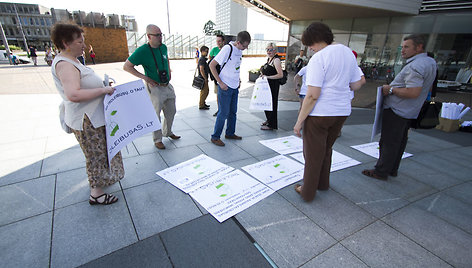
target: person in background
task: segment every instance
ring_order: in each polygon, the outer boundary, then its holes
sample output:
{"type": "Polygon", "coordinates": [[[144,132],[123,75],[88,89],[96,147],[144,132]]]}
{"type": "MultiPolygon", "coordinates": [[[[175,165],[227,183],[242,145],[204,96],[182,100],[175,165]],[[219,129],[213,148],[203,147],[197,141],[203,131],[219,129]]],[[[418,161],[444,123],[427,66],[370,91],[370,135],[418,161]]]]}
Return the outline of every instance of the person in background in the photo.
{"type": "Polygon", "coordinates": [[[379,158],[374,168],[361,171],[363,175],[376,179],[383,180],[387,180],[389,176],[396,177],[404,151],[406,147],[408,138],[408,133],[412,120],[417,118],[423,104],[434,83],[437,71],[437,66],[435,60],[427,55],[424,50],[426,42],[423,36],[419,35],[410,35],[403,38],[401,53],[402,58],[406,59],[406,63],[400,72],[389,85],[382,85],[382,94],[384,95],[383,106],[381,135],[379,143],[379,158]]]}
{"type": "Polygon", "coordinates": [[[298,73],[304,65],[305,66],[307,62],[307,58],[304,54],[304,49],[301,49],[299,55],[297,55],[294,61],[294,66],[296,73],[298,73]]]}
{"type": "Polygon", "coordinates": [[[277,50],[277,46],[273,43],[269,43],[266,48],[268,58],[266,64],[261,67],[261,75],[263,79],[267,79],[270,87],[272,98],[272,111],[265,111],[266,118],[267,120],[261,124],[261,130],[272,130],[278,128],[277,119],[278,99],[280,84],[279,79],[283,77],[283,72],[280,58],[276,54],[277,50]]]}
{"type": "Polygon", "coordinates": [[[104,192],[103,188],[119,181],[124,177],[124,171],[121,153],[116,154],[109,163],[108,159],[105,127],[104,106],[103,102],[105,94],[110,94],[114,93],[114,87],[104,86],[102,79],[91,69],[84,66],[77,59],[83,52],[86,47],[84,40],[83,30],[78,25],[59,22],[52,27],[51,34],[51,39],[60,52],[54,59],[51,69],[56,88],[63,100],[61,107],[63,118],[61,123],[66,130],[73,132],[85,156],[86,162],[86,168],[90,189],[89,205],[107,205],[117,202],[119,198],[104,192]]]}
{"type": "Polygon", "coordinates": [[[218,103],[219,111],[216,120],[213,134],[211,136],[211,142],[218,146],[224,146],[225,144],[220,138],[226,120],[226,130],[225,139],[241,140],[243,138],[235,134],[236,118],[238,100],[238,96],[240,84],[240,69],[243,50],[247,49],[251,41],[251,35],[246,31],[242,31],[238,33],[236,41],[224,46],[218,54],[209,65],[210,70],[218,83],[218,103]],[[220,73],[217,72],[216,65],[222,65],[220,73]]]}
{"type": "Polygon", "coordinates": [[[96,55],[93,49],[92,45],[90,45],[89,53],[93,64],[95,65],[96,63],[95,64],[95,59],[96,55]]]}
{"type": "MultiPolygon", "coordinates": [[[[210,50],[209,58],[210,62],[212,61],[215,56],[219,53],[224,44],[225,39],[223,35],[217,35],[216,40],[216,42],[217,46],[212,48],[211,52],[210,50]]],[[[218,92],[218,85],[216,80],[214,79],[212,77],[212,80],[214,80],[214,93],[217,94],[218,92]]],[[[213,114],[213,116],[217,116],[218,110],[213,114]]],[[[218,102],[218,94],[217,96],[217,104],[218,102]]],[[[210,72],[210,76],[212,76],[211,74],[210,72]]]]}
{"type": "Polygon", "coordinates": [[[304,185],[295,184],[295,191],[300,194],[305,201],[310,201],[314,199],[317,190],[328,190],[332,153],[332,147],[346,119],[351,114],[351,106],[350,91],[359,89],[361,85],[361,78],[358,73],[356,60],[350,49],[342,44],[333,44],[333,34],[328,26],[320,22],[314,22],[307,27],[302,35],[302,42],[315,52],[308,64],[306,72],[307,93],[305,97],[294,128],[294,132],[299,138],[303,127],[303,151],[305,162],[303,180],[304,185]]]}
{"type": "Polygon", "coordinates": [[[162,32],[158,26],[151,24],[146,27],[146,32],[149,42],[136,49],[130,57],[126,61],[123,67],[124,70],[141,79],[143,79],[147,87],[150,98],[156,111],[158,117],[162,124],[162,129],[153,132],[153,140],[155,147],[161,150],[165,149],[165,145],[162,141],[163,136],[168,137],[174,140],[182,138],[176,135],[172,131],[172,127],[176,111],[176,107],[175,103],[176,99],[174,88],[169,82],[171,79],[170,64],[167,53],[167,46],[162,43],[162,32]],[[145,75],[135,69],[135,65],[142,65],[145,71],[145,75]],[[161,121],[161,110],[164,115],[164,120],[161,121]]]}
{"type": "Polygon", "coordinates": [[[296,85],[295,91],[299,96],[300,105],[300,109],[301,109],[303,102],[304,99],[306,95],[307,90],[306,81],[306,66],[304,66],[294,77],[294,81],[296,85]]]}
{"type": "Polygon", "coordinates": [[[50,66],[52,65],[53,57],[54,59],[51,48],[47,46],[46,49],[45,56],[45,60],[49,67],[50,66]]]}
{"type": "Polygon", "coordinates": [[[209,67],[207,61],[207,56],[209,51],[209,47],[203,46],[200,49],[201,52],[201,56],[198,62],[198,68],[199,76],[204,79],[204,86],[201,90],[200,92],[199,109],[202,110],[209,110],[210,106],[205,103],[207,97],[209,93],[208,79],[209,75],[209,67]]]}
{"type": "Polygon", "coordinates": [[[196,62],[198,65],[198,63],[200,56],[200,52],[197,46],[195,49],[196,50],[195,53],[196,62]]]}
{"type": "Polygon", "coordinates": [[[34,64],[34,66],[37,66],[37,59],[36,48],[34,46],[30,46],[29,51],[30,49],[30,56],[34,64]]]}
{"type": "Polygon", "coordinates": [[[83,51],[81,55],[77,57],[77,58],[81,64],[85,66],[86,65],[85,60],[85,51],[83,51]]]}

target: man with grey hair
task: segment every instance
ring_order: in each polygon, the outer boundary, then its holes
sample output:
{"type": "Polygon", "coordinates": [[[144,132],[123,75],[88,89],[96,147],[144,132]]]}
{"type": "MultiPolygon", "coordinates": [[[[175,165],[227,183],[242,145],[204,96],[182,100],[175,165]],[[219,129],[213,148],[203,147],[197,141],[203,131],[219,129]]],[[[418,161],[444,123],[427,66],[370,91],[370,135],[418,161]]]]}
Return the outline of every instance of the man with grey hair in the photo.
{"type": "Polygon", "coordinates": [[[176,111],[176,107],[175,103],[176,97],[173,86],[169,82],[171,78],[170,67],[170,63],[167,54],[167,49],[166,45],[162,44],[162,33],[159,27],[151,24],[146,27],[146,32],[149,42],[136,49],[134,53],[127,59],[123,67],[124,70],[145,81],[150,97],[159,119],[162,123],[162,129],[153,132],[153,137],[154,145],[159,149],[166,149],[162,141],[162,136],[169,137],[175,140],[181,138],[172,132],[172,125],[176,111]],[[135,69],[136,65],[142,65],[145,71],[145,75],[135,69]],[[164,115],[163,123],[160,116],[161,110],[164,115]]]}
{"type": "Polygon", "coordinates": [[[380,148],[380,156],[374,169],[361,171],[365,175],[376,179],[387,180],[388,176],[396,177],[402,156],[406,146],[408,138],[408,132],[412,119],[416,119],[435,79],[437,67],[436,61],[425,53],[425,39],[419,35],[409,35],[403,39],[401,52],[402,58],[406,59],[406,63],[401,71],[389,85],[382,85],[382,91],[384,98],[381,137],[379,142],[380,148]]]}

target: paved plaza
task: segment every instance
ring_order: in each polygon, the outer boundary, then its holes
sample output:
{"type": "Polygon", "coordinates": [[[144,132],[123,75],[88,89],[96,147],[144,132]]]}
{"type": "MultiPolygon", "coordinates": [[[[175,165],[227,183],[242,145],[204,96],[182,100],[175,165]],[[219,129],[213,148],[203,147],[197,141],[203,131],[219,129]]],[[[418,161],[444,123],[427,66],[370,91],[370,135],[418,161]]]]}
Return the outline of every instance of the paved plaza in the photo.
{"type": "MultiPolygon", "coordinates": [[[[376,159],[349,147],[370,142],[374,110],[365,108],[354,108],[334,146],[335,150],[363,163],[331,173],[331,188],[327,191],[319,192],[312,203],[304,203],[291,184],[221,224],[192,198],[155,174],[156,172],[203,154],[237,169],[276,156],[275,152],[262,145],[258,141],[291,135],[299,106],[289,84],[282,90],[279,106],[279,131],[260,131],[260,123],[266,120],[264,112],[248,110],[252,83],[247,82],[247,71],[263,64],[266,58],[243,58],[241,89],[235,134],[242,136],[242,140],[224,140],[226,147],[218,147],[209,142],[215,121],[216,98],[211,89],[208,102],[211,106],[209,111],[198,109],[199,91],[191,87],[195,60],[171,60],[173,86],[177,95],[177,112],[174,125],[174,133],[183,137],[179,140],[164,139],[165,150],[155,149],[150,134],[139,138],[122,150],[126,174],[124,180],[106,189],[121,199],[111,206],[90,206],[87,201],[89,193],[84,156],[74,137],[62,131],[58,118],[59,98],[48,66],[0,66],[0,267],[300,267],[472,267],[472,134],[461,132],[447,133],[436,130],[411,130],[406,151],[414,155],[402,161],[398,176],[387,181],[374,180],[361,174],[362,169],[374,167],[376,159]]],[[[102,77],[106,72],[120,84],[137,79],[122,70],[122,62],[91,66],[102,77]]],[[[375,97],[368,86],[357,102],[370,105],[375,97]]],[[[472,120],[471,112],[466,120],[472,120]]]]}

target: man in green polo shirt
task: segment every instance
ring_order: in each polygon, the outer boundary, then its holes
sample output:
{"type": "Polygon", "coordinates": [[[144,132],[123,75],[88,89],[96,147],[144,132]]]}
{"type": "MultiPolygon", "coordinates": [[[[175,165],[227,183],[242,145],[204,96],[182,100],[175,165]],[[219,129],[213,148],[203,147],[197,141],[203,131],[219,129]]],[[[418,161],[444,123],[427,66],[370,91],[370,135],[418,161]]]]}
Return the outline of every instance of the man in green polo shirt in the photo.
{"type": "MultiPolygon", "coordinates": [[[[210,61],[218,54],[225,43],[224,41],[225,39],[223,35],[217,35],[216,40],[216,42],[217,46],[213,48],[212,49],[209,54],[209,59],[210,61]]],[[[216,80],[214,80],[214,93],[217,94],[218,92],[218,86],[216,80]]],[[[218,110],[217,112],[212,116],[217,116],[218,110]]],[[[217,98],[217,102],[218,104],[218,100],[217,98]]]]}
{"type": "Polygon", "coordinates": [[[171,78],[170,65],[167,53],[167,49],[166,45],[162,44],[162,33],[159,27],[151,24],[146,27],[146,32],[149,42],[136,49],[134,53],[127,59],[123,67],[124,70],[145,81],[150,97],[159,119],[162,123],[162,129],[153,132],[153,139],[155,146],[159,149],[166,149],[162,141],[162,136],[169,137],[175,140],[181,137],[172,133],[172,126],[176,110],[175,100],[176,96],[173,87],[169,82],[171,78]],[[135,69],[136,65],[142,65],[145,71],[145,75],[135,69]],[[161,110],[164,115],[163,123],[160,116],[161,110]]]}

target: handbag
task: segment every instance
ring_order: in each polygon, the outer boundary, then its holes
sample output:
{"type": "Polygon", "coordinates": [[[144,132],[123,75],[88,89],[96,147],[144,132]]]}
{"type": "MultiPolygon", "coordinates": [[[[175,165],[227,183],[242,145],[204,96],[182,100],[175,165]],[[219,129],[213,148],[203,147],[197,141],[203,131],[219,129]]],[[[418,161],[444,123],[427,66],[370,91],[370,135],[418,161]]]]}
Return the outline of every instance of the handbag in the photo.
{"type": "MultiPolygon", "coordinates": [[[[192,86],[193,87],[197,89],[202,90],[204,86],[205,79],[203,77],[197,76],[196,77],[197,70],[196,68],[194,75],[192,86]]],[[[198,66],[197,67],[198,69],[198,66]]]]}
{"type": "Polygon", "coordinates": [[[411,126],[414,128],[426,129],[430,129],[436,127],[439,123],[439,116],[442,105],[442,102],[435,102],[436,91],[437,87],[437,73],[432,86],[431,93],[431,101],[425,101],[422,106],[419,114],[418,115],[417,119],[413,120],[411,126]]]}

